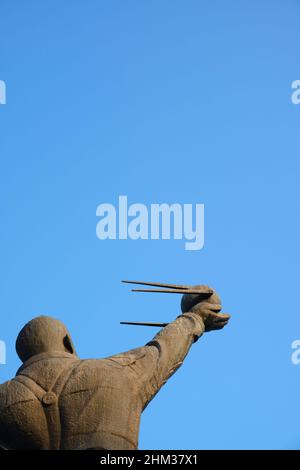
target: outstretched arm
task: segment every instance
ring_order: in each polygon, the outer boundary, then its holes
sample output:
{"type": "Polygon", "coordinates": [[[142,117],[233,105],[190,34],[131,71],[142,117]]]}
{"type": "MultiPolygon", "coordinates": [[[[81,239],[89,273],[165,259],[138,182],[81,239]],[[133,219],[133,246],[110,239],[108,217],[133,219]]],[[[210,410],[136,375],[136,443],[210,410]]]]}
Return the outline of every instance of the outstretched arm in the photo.
{"type": "Polygon", "coordinates": [[[225,314],[220,314],[221,306],[207,301],[196,304],[190,311],[182,314],[174,321],[161,330],[145,348],[147,352],[146,356],[150,364],[148,378],[145,384],[143,400],[144,400],[144,408],[155,395],[168,379],[180,366],[188,353],[191,346],[204,332],[222,328],[228,323],[230,316],[225,314]]]}
{"type": "Polygon", "coordinates": [[[225,314],[220,314],[221,307],[219,297],[214,293],[208,300],[193,304],[188,297],[188,302],[183,303],[183,309],[187,310],[174,321],[159,331],[157,335],[148,343],[143,347],[112,356],[108,360],[112,361],[126,368],[125,376],[130,377],[138,389],[143,410],[173,373],[178,369],[184,360],[194,342],[205,332],[222,328],[228,323],[230,316],[225,314]]]}

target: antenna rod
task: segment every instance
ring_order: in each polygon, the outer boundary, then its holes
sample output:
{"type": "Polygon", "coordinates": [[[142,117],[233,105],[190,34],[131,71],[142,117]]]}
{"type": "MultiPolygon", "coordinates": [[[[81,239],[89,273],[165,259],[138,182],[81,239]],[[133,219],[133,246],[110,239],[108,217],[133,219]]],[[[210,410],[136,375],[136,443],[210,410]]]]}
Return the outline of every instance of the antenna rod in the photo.
{"type": "Polygon", "coordinates": [[[201,291],[200,289],[196,289],[182,290],[178,288],[179,289],[134,289],[130,290],[133,292],[156,293],[165,293],[186,294],[196,294],[200,296],[207,297],[211,296],[212,294],[212,290],[211,292],[205,291],[201,291]]]}
{"type": "Polygon", "coordinates": [[[164,327],[168,325],[168,323],[162,323],[144,322],[129,322],[123,321],[119,324],[126,325],[144,326],[155,327],[164,327]]]}
{"type": "Polygon", "coordinates": [[[147,286],[162,287],[166,288],[179,289],[188,289],[193,286],[184,285],[172,284],[161,283],[153,282],[155,283],[149,282],[139,281],[125,280],[120,281],[123,283],[131,284],[135,284],[147,286]]]}

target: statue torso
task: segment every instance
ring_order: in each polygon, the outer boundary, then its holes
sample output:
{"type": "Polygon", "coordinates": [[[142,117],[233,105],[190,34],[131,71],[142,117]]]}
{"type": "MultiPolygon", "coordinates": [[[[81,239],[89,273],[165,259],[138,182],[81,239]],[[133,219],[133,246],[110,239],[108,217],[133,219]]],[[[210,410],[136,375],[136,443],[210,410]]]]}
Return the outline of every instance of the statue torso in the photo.
{"type": "MultiPolygon", "coordinates": [[[[0,441],[4,447],[14,449],[28,448],[33,449],[83,449],[92,448],[115,449],[135,449],[137,445],[141,407],[139,396],[139,386],[137,381],[132,380],[132,376],[127,374],[122,360],[122,356],[100,360],[81,360],[67,353],[54,355],[42,354],[34,357],[22,366],[13,380],[0,385],[0,441]]],[[[126,365],[130,364],[130,358],[126,357],[126,365]]]]}

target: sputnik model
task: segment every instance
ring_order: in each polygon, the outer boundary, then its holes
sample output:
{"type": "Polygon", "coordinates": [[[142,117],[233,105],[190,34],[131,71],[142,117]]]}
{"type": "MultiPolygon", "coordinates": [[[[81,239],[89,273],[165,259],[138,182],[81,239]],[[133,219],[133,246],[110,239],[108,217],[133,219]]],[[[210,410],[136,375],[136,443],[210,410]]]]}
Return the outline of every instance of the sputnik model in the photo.
{"type": "MultiPolygon", "coordinates": [[[[201,285],[197,286],[185,285],[173,284],[159,283],[153,282],[155,283],[140,281],[122,280],[123,283],[130,284],[155,287],[157,287],[153,289],[145,288],[136,288],[131,290],[132,292],[151,293],[161,293],[184,294],[183,300],[181,304],[182,310],[184,314],[183,306],[184,307],[187,299],[186,295],[191,295],[188,303],[190,308],[203,300],[207,299],[213,294],[213,290],[211,288],[201,285]]],[[[125,325],[141,326],[158,327],[160,328],[168,325],[168,323],[152,322],[137,322],[121,321],[120,324],[125,325]]]]}

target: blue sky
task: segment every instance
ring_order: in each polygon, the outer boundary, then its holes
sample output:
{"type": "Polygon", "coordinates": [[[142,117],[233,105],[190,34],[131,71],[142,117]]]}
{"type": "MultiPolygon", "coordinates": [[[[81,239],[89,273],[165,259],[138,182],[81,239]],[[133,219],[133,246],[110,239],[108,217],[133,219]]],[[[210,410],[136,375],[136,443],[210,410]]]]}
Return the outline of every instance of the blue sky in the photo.
{"type": "Polygon", "coordinates": [[[194,347],[182,368],[167,384],[143,414],[139,448],[200,449],[260,448],[283,449],[300,448],[299,419],[300,366],[291,365],[291,342],[300,338],[300,320],[296,294],[299,290],[299,141],[300,107],[291,103],[291,83],[300,78],[299,55],[300,2],[295,0],[223,0],[82,1],[0,0],[0,77],[7,85],[7,105],[0,105],[0,302],[1,320],[0,338],[7,343],[7,365],[0,365],[1,382],[9,379],[20,365],[13,346],[18,330],[31,318],[42,313],[58,317],[68,325],[81,357],[103,357],[141,345],[150,340],[153,330],[120,326],[119,320],[170,321],[179,313],[179,298],[132,294],[119,280],[126,278],[183,283],[205,283],[215,287],[222,297],[224,309],[232,314],[232,320],[224,331],[206,334],[194,347]],[[199,251],[185,251],[182,240],[102,240],[96,239],[96,206],[102,202],[117,204],[119,195],[127,195],[130,203],[205,203],[205,247],[199,251]]]}

